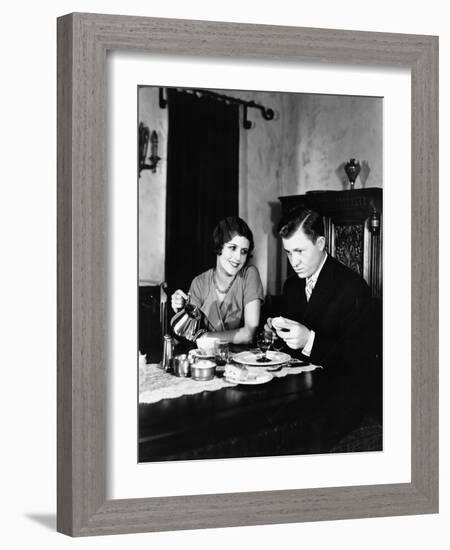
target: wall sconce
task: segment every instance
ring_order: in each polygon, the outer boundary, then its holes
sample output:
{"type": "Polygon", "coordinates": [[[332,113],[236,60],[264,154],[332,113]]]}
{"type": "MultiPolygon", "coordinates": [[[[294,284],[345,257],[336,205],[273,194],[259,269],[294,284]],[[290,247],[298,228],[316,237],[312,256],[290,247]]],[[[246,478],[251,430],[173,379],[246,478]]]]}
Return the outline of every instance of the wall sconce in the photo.
{"type": "Polygon", "coordinates": [[[139,125],[139,175],[142,170],[150,169],[154,173],[156,173],[156,168],[158,163],[161,159],[158,155],[158,135],[155,130],[150,134],[150,129],[141,122],[139,125]],[[150,143],[150,155],[148,158],[150,164],[146,163],[148,153],[149,141],[150,143]]]}

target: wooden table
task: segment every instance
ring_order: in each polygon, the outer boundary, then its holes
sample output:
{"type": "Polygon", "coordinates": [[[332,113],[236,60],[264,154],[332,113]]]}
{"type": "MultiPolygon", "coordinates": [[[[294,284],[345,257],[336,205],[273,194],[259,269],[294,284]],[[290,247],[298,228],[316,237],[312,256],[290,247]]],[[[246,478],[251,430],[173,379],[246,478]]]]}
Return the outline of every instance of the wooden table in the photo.
{"type": "Polygon", "coordinates": [[[311,372],[286,376],[262,385],[229,387],[216,391],[183,396],[175,399],[167,399],[151,404],[140,404],[139,409],[139,462],[215,458],[269,456],[333,452],[357,450],[381,450],[381,380],[359,373],[322,369],[311,372]]]}

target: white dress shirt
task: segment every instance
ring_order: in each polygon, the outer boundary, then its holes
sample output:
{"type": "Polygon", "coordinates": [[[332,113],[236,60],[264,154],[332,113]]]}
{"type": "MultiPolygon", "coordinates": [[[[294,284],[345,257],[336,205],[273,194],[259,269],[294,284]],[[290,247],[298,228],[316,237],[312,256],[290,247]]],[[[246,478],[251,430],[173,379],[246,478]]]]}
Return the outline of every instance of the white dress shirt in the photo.
{"type": "MultiPolygon", "coordinates": [[[[309,300],[321,271],[326,260],[328,255],[326,251],[324,257],[324,258],[315,272],[311,276],[306,278],[305,285],[305,291],[307,302],[309,300]],[[307,287],[310,288],[310,292],[308,296],[307,287]]],[[[310,356],[314,342],[315,336],[315,331],[311,330],[307,342],[302,351],[303,355],[310,356]]]]}

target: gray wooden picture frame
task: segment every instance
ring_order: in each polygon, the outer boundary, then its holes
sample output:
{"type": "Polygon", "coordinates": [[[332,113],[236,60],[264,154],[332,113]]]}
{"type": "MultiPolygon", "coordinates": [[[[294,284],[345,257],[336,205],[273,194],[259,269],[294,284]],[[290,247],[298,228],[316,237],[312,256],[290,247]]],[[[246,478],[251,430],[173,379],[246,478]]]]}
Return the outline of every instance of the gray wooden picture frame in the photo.
{"type": "Polygon", "coordinates": [[[58,18],[58,431],[57,530],[75,536],[220,527],[428,513],[438,512],[438,37],[380,33],[74,13],[58,18]],[[403,67],[410,68],[412,76],[412,214],[412,308],[411,483],[116,500],[107,500],[106,441],[106,385],[108,338],[108,189],[105,141],[106,115],[106,53],[110,50],[133,50],[155,54],[210,56],[282,61],[403,67]]]}

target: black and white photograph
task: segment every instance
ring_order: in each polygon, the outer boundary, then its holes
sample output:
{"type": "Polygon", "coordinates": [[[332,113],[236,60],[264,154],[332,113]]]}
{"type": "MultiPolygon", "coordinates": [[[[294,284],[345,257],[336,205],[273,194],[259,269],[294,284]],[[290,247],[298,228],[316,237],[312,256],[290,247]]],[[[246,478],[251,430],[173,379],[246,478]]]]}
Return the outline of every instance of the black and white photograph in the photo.
{"type": "Polygon", "coordinates": [[[147,462],[383,451],[383,97],[193,88],[142,85],[138,87],[137,137],[139,154],[136,177],[138,188],[138,339],[139,397],[138,462],[147,462]]]}

